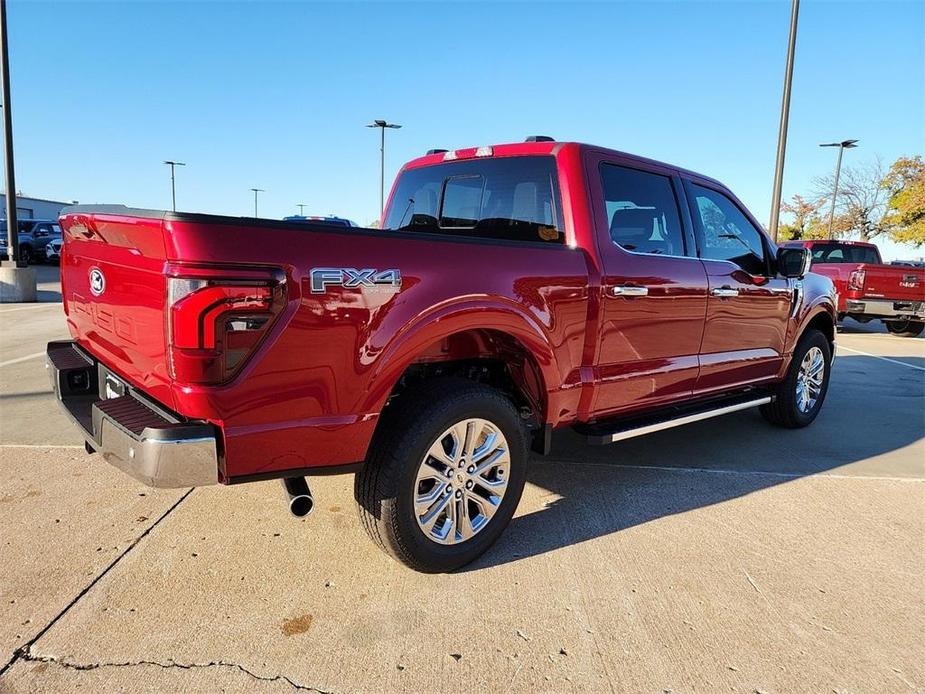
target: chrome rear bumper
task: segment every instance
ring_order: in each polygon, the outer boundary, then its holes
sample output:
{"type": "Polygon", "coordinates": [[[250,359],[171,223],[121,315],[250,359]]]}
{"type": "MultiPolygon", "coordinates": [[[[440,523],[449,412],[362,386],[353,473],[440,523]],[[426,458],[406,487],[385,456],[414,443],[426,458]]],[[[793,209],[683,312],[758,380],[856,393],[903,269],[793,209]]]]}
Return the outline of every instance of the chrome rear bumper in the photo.
{"type": "Polygon", "coordinates": [[[130,390],[118,397],[105,398],[99,394],[106,389],[99,387],[106,368],[71,341],[48,342],[46,353],[46,365],[56,397],[64,410],[81,429],[88,449],[98,453],[109,463],[149,486],[173,488],[210,485],[218,482],[219,461],[216,429],[211,424],[183,422],[156,404],[130,390]]]}
{"type": "Polygon", "coordinates": [[[874,318],[881,317],[902,319],[921,320],[925,319],[925,302],[913,301],[898,301],[874,299],[847,299],[846,304],[846,311],[849,315],[856,314],[867,315],[874,318]]]}

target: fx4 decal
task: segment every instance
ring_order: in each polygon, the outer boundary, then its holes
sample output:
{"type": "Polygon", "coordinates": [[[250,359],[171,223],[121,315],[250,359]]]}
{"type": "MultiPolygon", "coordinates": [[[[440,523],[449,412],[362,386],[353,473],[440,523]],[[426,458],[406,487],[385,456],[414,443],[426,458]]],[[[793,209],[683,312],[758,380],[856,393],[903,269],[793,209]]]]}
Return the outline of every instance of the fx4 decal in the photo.
{"type": "Polygon", "coordinates": [[[339,286],[345,288],[364,288],[382,291],[398,291],[401,287],[401,274],[399,270],[394,268],[384,270],[368,269],[319,267],[310,270],[311,293],[325,293],[328,286],[339,286]]]}

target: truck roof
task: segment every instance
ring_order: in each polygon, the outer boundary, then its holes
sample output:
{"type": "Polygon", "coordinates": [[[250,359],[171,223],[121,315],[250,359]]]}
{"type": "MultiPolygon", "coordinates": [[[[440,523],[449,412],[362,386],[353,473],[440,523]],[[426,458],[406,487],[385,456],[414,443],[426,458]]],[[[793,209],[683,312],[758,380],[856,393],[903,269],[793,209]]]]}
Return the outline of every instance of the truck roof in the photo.
{"type": "Polygon", "coordinates": [[[806,239],[802,240],[791,240],[783,241],[778,245],[801,246],[843,245],[853,246],[860,246],[864,247],[877,248],[876,244],[869,242],[848,240],[830,239],[806,239]]]}
{"type": "Polygon", "coordinates": [[[567,147],[608,153],[625,160],[636,161],[640,163],[655,165],[676,170],[680,173],[713,182],[725,188],[726,186],[716,179],[694,171],[672,164],[605,147],[573,141],[541,141],[533,142],[503,143],[478,147],[462,148],[454,150],[437,150],[432,154],[427,154],[407,162],[402,170],[437,164],[457,158],[467,158],[476,156],[477,149],[490,148],[492,157],[555,155],[567,147]]]}

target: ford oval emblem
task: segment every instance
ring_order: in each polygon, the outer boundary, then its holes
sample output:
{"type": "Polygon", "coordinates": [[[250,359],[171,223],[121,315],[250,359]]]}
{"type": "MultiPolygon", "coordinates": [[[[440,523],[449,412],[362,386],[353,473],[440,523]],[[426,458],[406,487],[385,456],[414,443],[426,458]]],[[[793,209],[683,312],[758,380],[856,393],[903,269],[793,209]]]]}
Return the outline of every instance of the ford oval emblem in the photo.
{"type": "Polygon", "coordinates": [[[100,269],[94,266],[89,273],[89,281],[91,293],[96,296],[100,296],[105,290],[105,277],[100,269]]]}

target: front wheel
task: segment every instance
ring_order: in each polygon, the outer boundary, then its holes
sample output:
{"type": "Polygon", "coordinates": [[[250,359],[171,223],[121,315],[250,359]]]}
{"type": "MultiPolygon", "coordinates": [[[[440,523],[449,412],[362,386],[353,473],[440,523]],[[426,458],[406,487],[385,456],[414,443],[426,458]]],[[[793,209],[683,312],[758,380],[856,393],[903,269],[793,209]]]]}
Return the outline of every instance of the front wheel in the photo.
{"type": "Polygon", "coordinates": [[[912,320],[903,320],[901,321],[884,321],[886,327],[889,332],[894,335],[904,337],[916,337],[922,333],[925,328],[925,322],[912,320]]]}
{"type": "Polygon", "coordinates": [[[513,403],[497,389],[460,379],[439,379],[403,393],[383,415],[364,466],[355,479],[355,495],[361,520],[372,540],[389,555],[417,571],[432,573],[452,571],[476,559],[494,543],[511,519],[520,499],[526,479],[527,437],[523,423],[513,403]]]}
{"type": "Polygon", "coordinates": [[[773,393],[774,401],[759,408],[762,414],[770,423],[788,428],[802,428],[812,423],[818,414],[826,396],[831,372],[831,350],[829,341],[824,334],[817,330],[809,330],[802,336],[795,349],[785,379],[778,384],[773,393]]]}

